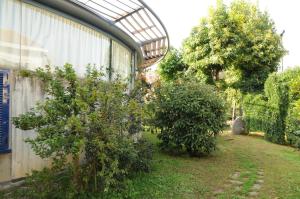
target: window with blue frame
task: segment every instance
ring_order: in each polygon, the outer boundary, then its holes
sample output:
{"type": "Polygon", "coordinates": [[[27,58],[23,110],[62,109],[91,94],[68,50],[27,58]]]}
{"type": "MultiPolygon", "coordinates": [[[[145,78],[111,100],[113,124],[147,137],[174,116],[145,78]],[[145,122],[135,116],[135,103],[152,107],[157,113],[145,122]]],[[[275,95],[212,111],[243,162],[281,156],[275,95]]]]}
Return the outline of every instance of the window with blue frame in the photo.
{"type": "Polygon", "coordinates": [[[10,94],[9,75],[8,71],[6,71],[0,70],[0,153],[7,152],[9,152],[9,108],[10,94]]]}

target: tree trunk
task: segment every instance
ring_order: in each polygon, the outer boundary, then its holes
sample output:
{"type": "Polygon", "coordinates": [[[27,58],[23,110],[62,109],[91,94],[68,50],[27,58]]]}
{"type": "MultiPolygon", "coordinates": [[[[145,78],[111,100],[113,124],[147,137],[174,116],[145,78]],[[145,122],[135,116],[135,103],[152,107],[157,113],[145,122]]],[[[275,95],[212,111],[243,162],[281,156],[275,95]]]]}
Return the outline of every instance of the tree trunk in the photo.
{"type": "Polygon", "coordinates": [[[75,156],[73,156],[73,165],[74,169],[73,182],[77,190],[79,190],[83,187],[81,185],[80,174],[80,163],[79,156],[77,155],[75,156]]]}
{"type": "Polygon", "coordinates": [[[232,122],[231,127],[233,125],[234,121],[236,118],[236,104],[235,100],[233,100],[232,113],[232,122]]]}
{"type": "Polygon", "coordinates": [[[220,72],[221,71],[217,70],[215,72],[215,80],[216,82],[220,80],[220,74],[219,76],[220,72]]]}

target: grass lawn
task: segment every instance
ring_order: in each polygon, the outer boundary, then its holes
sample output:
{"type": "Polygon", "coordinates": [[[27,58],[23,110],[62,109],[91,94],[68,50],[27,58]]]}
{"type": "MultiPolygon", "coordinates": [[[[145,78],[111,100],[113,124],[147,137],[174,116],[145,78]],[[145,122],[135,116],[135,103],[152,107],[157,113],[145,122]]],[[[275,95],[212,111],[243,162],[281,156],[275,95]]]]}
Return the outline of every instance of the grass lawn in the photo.
{"type": "MultiPolygon", "coordinates": [[[[273,198],[296,199],[300,198],[300,152],[292,148],[269,143],[262,138],[257,136],[234,136],[227,134],[223,134],[218,141],[218,150],[209,157],[203,158],[177,157],[170,156],[162,153],[156,147],[153,172],[146,174],[142,174],[134,178],[128,186],[126,193],[121,193],[132,198],[152,198],[176,198],[180,199],[185,198],[227,198],[231,199],[238,198],[273,198]],[[249,196],[250,192],[253,196],[249,196]]],[[[158,141],[154,135],[147,134],[146,137],[156,144],[158,141]]]]}

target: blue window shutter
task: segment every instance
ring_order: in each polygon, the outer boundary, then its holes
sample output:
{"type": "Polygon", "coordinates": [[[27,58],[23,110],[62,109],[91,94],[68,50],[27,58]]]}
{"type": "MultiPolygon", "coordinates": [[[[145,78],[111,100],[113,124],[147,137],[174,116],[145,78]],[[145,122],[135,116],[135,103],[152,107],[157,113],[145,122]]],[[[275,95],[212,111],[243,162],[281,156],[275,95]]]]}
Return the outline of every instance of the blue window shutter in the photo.
{"type": "Polygon", "coordinates": [[[9,113],[10,87],[8,79],[8,72],[4,71],[0,71],[0,152],[7,151],[9,147],[9,113]]]}

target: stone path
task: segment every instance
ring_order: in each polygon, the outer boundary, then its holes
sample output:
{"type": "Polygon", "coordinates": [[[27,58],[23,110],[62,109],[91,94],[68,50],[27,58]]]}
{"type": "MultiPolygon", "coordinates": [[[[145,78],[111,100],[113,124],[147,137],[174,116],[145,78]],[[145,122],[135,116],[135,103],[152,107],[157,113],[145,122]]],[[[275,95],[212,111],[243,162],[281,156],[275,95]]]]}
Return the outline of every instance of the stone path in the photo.
{"type": "Polygon", "coordinates": [[[260,169],[257,173],[257,180],[256,180],[254,185],[252,187],[250,193],[249,191],[249,196],[250,198],[254,198],[258,196],[259,195],[259,191],[260,191],[262,187],[264,182],[263,177],[264,179],[264,174],[263,170],[260,169]]]}
{"type": "Polygon", "coordinates": [[[216,189],[213,193],[214,197],[212,198],[216,199],[226,194],[232,194],[240,197],[241,198],[247,198],[252,199],[257,198],[262,187],[264,183],[264,172],[261,168],[257,171],[248,171],[240,172],[242,171],[237,171],[230,175],[227,181],[223,186],[224,187],[216,189]],[[249,183],[251,184],[251,188],[246,188],[244,187],[245,183],[249,183]],[[256,179],[254,183],[250,181],[249,177],[256,179]]]}

